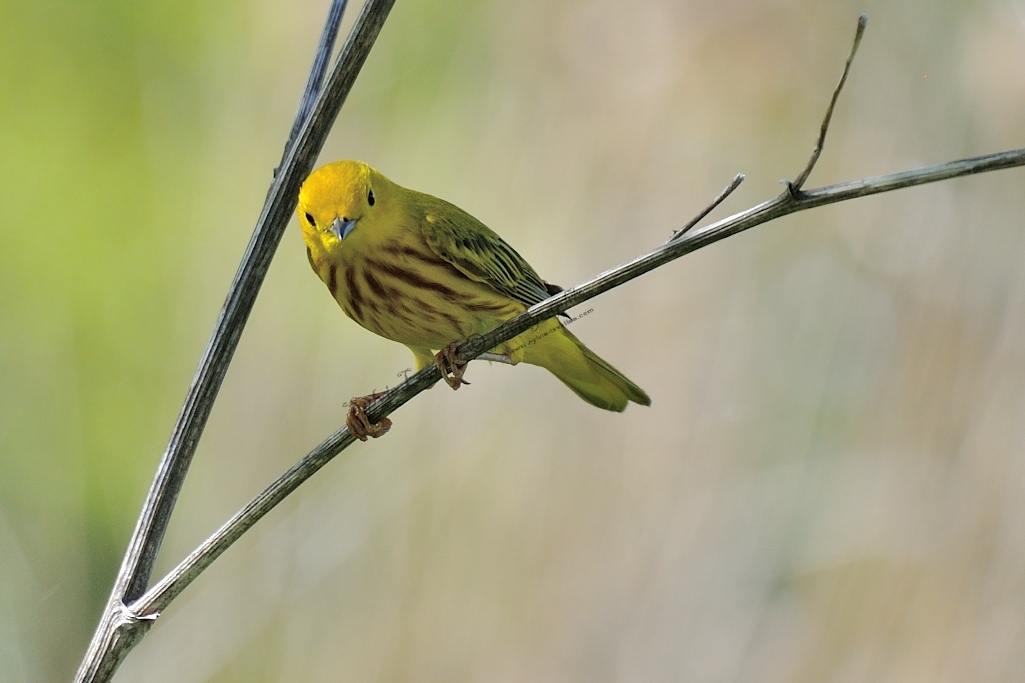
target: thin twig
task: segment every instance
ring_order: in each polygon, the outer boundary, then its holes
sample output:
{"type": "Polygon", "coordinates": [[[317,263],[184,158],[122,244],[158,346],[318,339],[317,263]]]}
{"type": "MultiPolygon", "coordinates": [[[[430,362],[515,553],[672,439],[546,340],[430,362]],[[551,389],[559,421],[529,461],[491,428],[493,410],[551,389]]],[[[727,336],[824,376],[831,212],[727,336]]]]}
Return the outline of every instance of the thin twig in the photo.
{"type": "MultiPolygon", "coordinates": [[[[771,200],[722,220],[704,229],[663,245],[629,262],[606,272],[587,282],[559,293],[485,333],[462,344],[457,351],[457,359],[468,362],[539,323],[686,254],[753,227],[792,213],[855,198],[973,174],[1025,165],[1025,148],[839,184],[808,191],[795,198],[787,191],[771,200]]],[[[355,441],[344,426],[319,445],[235,515],[136,602],[131,605],[133,612],[140,617],[157,615],[223,552],[270,510],[334,457],[355,441]]],[[[366,409],[371,422],[378,422],[441,379],[440,370],[432,364],[382,396],[366,409]]]]}
{"type": "Polygon", "coordinates": [[[681,228],[677,230],[673,233],[668,241],[672,241],[684,235],[720,204],[734,191],[738,188],[745,178],[744,174],[737,174],[728,186],[721,191],[712,202],[681,228]]]}
{"type": "Polygon", "coordinates": [[[309,174],[337,115],[395,0],[367,0],[338,58],[328,80],[288,151],[270,190],[262,212],[227,297],[145,501],[107,605],[75,680],[80,683],[109,681],[126,654],[145,633],[150,623],[123,607],[144,593],[171,513],[216,396],[279,241],[295,207],[300,183],[309,174]]]}
{"type": "Polygon", "coordinates": [[[820,128],[820,133],[814,150],[805,168],[793,182],[784,181],[789,191],[795,198],[799,195],[804,184],[814,168],[824,148],[824,143],[828,130],[833,112],[839,96],[845,84],[855,56],[864,34],[868,19],[866,13],[859,16],[855,37],[850,52],[846,61],[843,73],[834,91],[820,128]]]}

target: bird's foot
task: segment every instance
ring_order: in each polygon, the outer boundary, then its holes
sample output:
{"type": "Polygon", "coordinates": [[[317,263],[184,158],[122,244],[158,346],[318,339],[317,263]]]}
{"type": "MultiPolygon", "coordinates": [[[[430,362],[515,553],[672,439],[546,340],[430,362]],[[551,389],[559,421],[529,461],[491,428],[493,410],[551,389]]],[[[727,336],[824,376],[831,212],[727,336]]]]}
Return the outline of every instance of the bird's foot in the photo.
{"type": "Polygon", "coordinates": [[[361,441],[367,441],[368,437],[378,438],[390,430],[392,423],[390,419],[384,417],[379,423],[371,423],[365,409],[374,401],[381,397],[383,393],[377,392],[363,397],[355,397],[350,401],[349,408],[346,418],[346,424],[351,434],[361,441]]]}
{"type": "Polygon", "coordinates": [[[435,362],[442,374],[443,378],[446,382],[453,390],[457,390],[463,384],[469,385],[470,383],[463,379],[463,375],[468,364],[458,360],[456,356],[456,350],[461,342],[457,341],[450,344],[435,355],[435,362]]]}

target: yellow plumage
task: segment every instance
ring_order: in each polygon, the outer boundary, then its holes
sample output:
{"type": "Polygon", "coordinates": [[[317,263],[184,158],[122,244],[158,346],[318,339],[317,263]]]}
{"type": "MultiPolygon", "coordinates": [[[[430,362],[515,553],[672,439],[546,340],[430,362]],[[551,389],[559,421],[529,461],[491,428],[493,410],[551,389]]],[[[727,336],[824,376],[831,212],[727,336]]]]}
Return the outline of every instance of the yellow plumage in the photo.
{"type": "MultiPolygon", "coordinates": [[[[435,197],[403,188],[362,162],[340,161],[319,168],[306,179],[299,193],[298,213],[311,265],[346,314],[368,330],[408,346],[415,356],[418,370],[434,362],[434,351],[484,332],[558,291],[540,278],[530,265],[495,233],[460,208],[435,197]]],[[[514,364],[520,361],[546,368],[589,403],[608,410],[623,411],[628,401],[651,405],[645,392],[592,352],[555,319],[547,320],[491,351],[509,357],[514,364]]]]}

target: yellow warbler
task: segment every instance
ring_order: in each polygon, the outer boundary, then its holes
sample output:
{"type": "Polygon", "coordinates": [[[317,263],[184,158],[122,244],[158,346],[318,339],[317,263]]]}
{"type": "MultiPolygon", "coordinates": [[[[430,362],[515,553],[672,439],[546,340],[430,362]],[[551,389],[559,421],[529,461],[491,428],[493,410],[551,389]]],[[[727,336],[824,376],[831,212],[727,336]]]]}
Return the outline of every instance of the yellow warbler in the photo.
{"type": "MultiPolygon", "coordinates": [[[[454,362],[454,345],[491,328],[561,290],[543,281],[529,264],[498,235],[469,214],[446,201],[399,186],[368,165],[355,161],[338,161],[319,168],[305,180],[300,190],[297,210],[311,265],[346,314],[366,329],[407,346],[416,358],[417,371],[435,361],[453,389],[460,385],[464,366],[454,362]]],[[[587,348],[554,317],[493,349],[492,353],[507,357],[513,365],[521,361],[546,368],[588,403],[607,410],[622,411],[629,401],[650,406],[650,399],[644,391],[587,348]]]]}

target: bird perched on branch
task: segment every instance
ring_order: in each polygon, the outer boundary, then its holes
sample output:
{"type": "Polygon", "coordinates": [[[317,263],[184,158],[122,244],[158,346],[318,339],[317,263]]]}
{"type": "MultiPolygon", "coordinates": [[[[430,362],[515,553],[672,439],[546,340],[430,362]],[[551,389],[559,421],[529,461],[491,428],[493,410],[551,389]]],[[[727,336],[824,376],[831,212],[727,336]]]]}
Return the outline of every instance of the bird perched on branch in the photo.
{"type": "MultiPolygon", "coordinates": [[[[492,328],[561,290],[543,281],[533,268],[495,232],[461,209],[441,199],[401,187],[365,163],[340,160],[317,169],[302,183],[297,209],[310,264],[347,316],[372,332],[407,346],[415,356],[417,371],[435,362],[453,390],[462,385],[465,364],[457,361],[454,351],[459,343],[492,328]]],[[[555,318],[550,318],[490,351],[514,365],[521,361],[546,368],[585,401],[606,410],[623,411],[629,401],[650,406],[650,397],[639,387],[585,346],[555,318]]],[[[351,433],[361,439],[382,434],[391,423],[370,424],[363,410],[376,395],[354,399],[347,420],[351,433]]]]}

